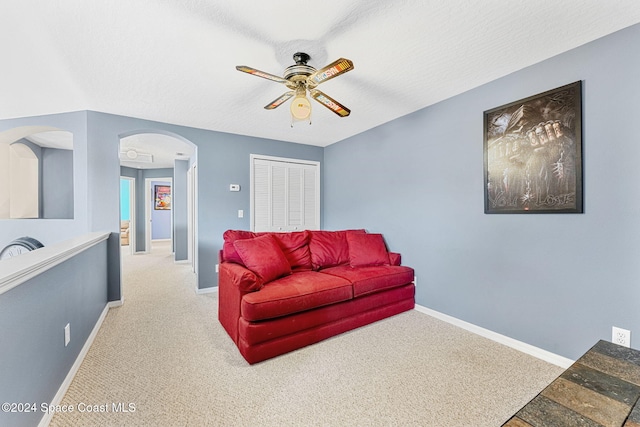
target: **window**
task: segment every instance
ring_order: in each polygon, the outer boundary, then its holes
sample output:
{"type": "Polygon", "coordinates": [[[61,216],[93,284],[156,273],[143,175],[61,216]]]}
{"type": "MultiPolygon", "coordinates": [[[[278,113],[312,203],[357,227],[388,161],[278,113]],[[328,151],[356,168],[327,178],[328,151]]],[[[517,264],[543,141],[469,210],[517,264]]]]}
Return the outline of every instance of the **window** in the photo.
{"type": "Polygon", "coordinates": [[[320,162],[251,155],[251,227],[253,231],[290,231],[320,228],[320,162]]]}

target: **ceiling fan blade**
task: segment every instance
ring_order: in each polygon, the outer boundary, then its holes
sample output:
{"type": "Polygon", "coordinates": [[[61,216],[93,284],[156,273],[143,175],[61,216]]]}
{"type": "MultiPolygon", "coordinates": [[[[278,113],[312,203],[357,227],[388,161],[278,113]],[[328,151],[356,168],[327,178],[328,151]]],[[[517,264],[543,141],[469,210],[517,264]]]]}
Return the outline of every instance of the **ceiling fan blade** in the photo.
{"type": "Polygon", "coordinates": [[[271,74],[262,71],[246,66],[236,66],[236,70],[243,72],[274,81],[281,83],[285,83],[287,82],[284,78],[271,74]]]}
{"type": "Polygon", "coordinates": [[[274,109],[276,108],[295,95],[295,91],[289,91],[284,94],[269,104],[264,107],[265,109],[270,110],[274,109]]]}
{"type": "Polygon", "coordinates": [[[340,75],[354,69],[353,62],[349,60],[344,58],[340,58],[332,63],[317,71],[310,75],[307,80],[311,85],[317,85],[340,75]]]}
{"type": "Polygon", "coordinates": [[[341,117],[345,117],[350,114],[350,110],[332,98],[317,89],[310,90],[311,97],[326,107],[341,117]]]}

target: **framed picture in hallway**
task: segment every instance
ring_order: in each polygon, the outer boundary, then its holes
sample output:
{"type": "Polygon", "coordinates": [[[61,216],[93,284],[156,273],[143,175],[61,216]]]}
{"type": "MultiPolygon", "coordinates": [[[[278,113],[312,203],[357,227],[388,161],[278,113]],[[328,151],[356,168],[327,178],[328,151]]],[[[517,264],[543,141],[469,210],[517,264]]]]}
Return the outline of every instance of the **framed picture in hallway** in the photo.
{"type": "Polygon", "coordinates": [[[583,213],[583,201],[581,109],[581,80],[561,87],[489,110],[484,112],[484,202],[486,214],[503,213],[583,213]]]}
{"type": "Polygon", "coordinates": [[[155,185],[154,192],[154,210],[171,210],[171,186],[155,185]]]}

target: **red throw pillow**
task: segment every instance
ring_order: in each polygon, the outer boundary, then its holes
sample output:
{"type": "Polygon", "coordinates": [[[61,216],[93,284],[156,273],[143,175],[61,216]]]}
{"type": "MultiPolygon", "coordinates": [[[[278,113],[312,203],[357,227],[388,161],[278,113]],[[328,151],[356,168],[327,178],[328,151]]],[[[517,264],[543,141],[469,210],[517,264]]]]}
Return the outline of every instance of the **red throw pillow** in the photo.
{"type": "Polygon", "coordinates": [[[238,240],[249,239],[256,237],[255,233],[250,231],[240,230],[228,230],[224,232],[223,237],[224,241],[223,246],[223,257],[224,261],[229,262],[233,262],[239,264],[243,264],[241,259],[234,246],[234,242],[238,240]]]}
{"type": "Polygon", "coordinates": [[[359,230],[337,231],[311,231],[311,237],[309,243],[313,268],[316,270],[349,263],[349,249],[346,237],[346,233],[365,233],[364,229],[359,230]]]}
{"type": "Polygon", "coordinates": [[[291,273],[291,268],[285,256],[279,246],[276,240],[271,234],[256,237],[251,239],[237,240],[233,244],[244,265],[262,279],[264,284],[291,273]]]}
{"type": "Polygon", "coordinates": [[[273,233],[281,248],[290,265],[292,270],[312,270],[311,256],[308,243],[309,243],[309,231],[302,231],[300,232],[273,233]]]}
{"type": "Polygon", "coordinates": [[[389,265],[389,256],[382,234],[369,234],[347,233],[346,237],[349,247],[349,262],[352,267],[356,267],[382,265],[389,265]]]}

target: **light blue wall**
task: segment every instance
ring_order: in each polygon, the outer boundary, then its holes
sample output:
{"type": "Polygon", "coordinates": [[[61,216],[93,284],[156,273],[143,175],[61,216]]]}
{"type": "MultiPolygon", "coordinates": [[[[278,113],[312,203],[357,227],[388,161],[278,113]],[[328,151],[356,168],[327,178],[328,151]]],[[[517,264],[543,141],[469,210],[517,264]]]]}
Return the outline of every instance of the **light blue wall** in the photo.
{"type": "Polygon", "coordinates": [[[189,167],[189,162],[185,160],[176,160],[174,168],[173,187],[173,245],[176,261],[184,260],[188,259],[188,213],[187,206],[188,202],[187,193],[187,174],[189,167]]]}
{"type": "MultiPolygon", "coordinates": [[[[640,24],[614,34],[333,145],[325,149],[324,195],[325,227],[334,229],[360,226],[384,234],[392,250],[402,252],[404,263],[415,268],[417,277],[416,303],[575,360],[599,339],[610,340],[612,325],[640,332],[640,200],[638,194],[640,146],[636,118],[640,117],[640,55],[634,54],[633,47],[640,45],[640,24]],[[582,79],[583,85],[584,214],[484,215],[483,206],[483,111],[582,79]]],[[[640,338],[632,339],[632,346],[640,348],[640,338]]]]}
{"type": "Polygon", "coordinates": [[[0,410],[0,426],[36,426],[44,414],[40,411],[42,403],[50,403],[70,370],[107,303],[107,242],[101,243],[0,295],[0,402],[35,403],[38,411],[31,413],[7,413],[0,410]],[[64,346],[64,327],[69,323],[71,339],[68,346],[64,346]]]}
{"type": "Polygon", "coordinates": [[[41,151],[42,160],[41,164],[42,190],[42,218],[69,219],[73,218],[74,213],[73,174],[73,151],[60,149],[48,148],[44,147],[41,151]]]}

